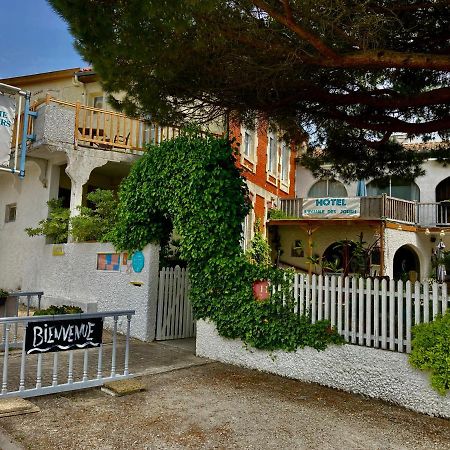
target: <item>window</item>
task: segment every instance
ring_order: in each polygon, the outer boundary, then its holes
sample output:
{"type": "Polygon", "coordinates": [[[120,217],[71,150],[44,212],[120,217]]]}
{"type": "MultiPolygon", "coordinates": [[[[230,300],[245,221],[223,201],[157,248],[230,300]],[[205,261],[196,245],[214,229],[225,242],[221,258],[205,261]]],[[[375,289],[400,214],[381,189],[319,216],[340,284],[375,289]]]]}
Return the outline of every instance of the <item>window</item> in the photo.
{"type": "Polygon", "coordinates": [[[273,174],[277,173],[276,172],[277,164],[277,141],[275,137],[273,136],[269,136],[269,142],[268,163],[268,171],[273,174]]]}
{"type": "Polygon", "coordinates": [[[289,146],[284,142],[282,143],[281,152],[281,180],[286,183],[288,182],[289,174],[289,146]]]}
{"type": "Polygon", "coordinates": [[[93,106],[94,108],[103,109],[104,107],[104,97],[102,96],[95,96],[93,99],[93,106]]]}
{"type": "Polygon", "coordinates": [[[5,222],[14,222],[16,219],[16,212],[17,206],[15,202],[14,204],[10,204],[6,205],[5,212],[5,222]]]}
{"type": "Polygon", "coordinates": [[[252,149],[252,139],[253,141],[251,134],[247,131],[245,131],[244,134],[244,155],[247,157],[251,157],[252,149]]]}
{"type": "Polygon", "coordinates": [[[419,201],[420,199],[420,190],[416,183],[400,179],[401,178],[391,178],[388,183],[389,184],[379,182],[376,180],[371,181],[367,186],[367,192],[368,196],[375,196],[380,195],[384,193],[392,197],[406,200],[419,201]]]}
{"type": "Polygon", "coordinates": [[[340,182],[336,180],[320,180],[313,185],[310,189],[308,193],[308,198],[331,197],[347,197],[347,191],[344,185],[340,182]]]}

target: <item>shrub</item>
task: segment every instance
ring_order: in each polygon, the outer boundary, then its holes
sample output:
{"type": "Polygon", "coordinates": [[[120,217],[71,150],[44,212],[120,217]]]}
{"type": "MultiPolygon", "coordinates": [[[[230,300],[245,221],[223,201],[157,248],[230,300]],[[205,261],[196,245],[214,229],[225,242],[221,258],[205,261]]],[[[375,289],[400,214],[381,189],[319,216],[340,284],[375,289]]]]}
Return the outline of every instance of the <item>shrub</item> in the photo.
{"type": "Polygon", "coordinates": [[[413,338],[412,343],[412,351],[409,357],[409,360],[412,366],[419,369],[430,371],[432,387],[441,394],[445,395],[446,391],[450,389],[450,310],[448,310],[444,316],[438,314],[433,322],[415,325],[412,329],[413,338]]]}
{"type": "Polygon", "coordinates": [[[117,200],[113,191],[98,189],[87,195],[87,199],[91,206],[82,206],[78,207],[79,215],[71,218],[69,208],[63,208],[61,199],[53,199],[48,201],[49,211],[49,217],[39,222],[37,228],[26,228],[25,231],[30,236],[44,235],[54,243],[63,243],[67,242],[70,227],[70,233],[76,242],[93,241],[106,242],[109,238],[108,234],[114,226],[117,206],[117,200]]]}
{"type": "Polygon", "coordinates": [[[62,200],[58,199],[52,199],[47,202],[49,209],[49,218],[39,221],[37,228],[26,228],[25,231],[30,237],[41,235],[43,235],[50,239],[55,244],[67,242],[69,225],[70,211],[69,209],[62,206],[62,200]]]}
{"type": "Polygon", "coordinates": [[[60,306],[52,305],[46,309],[37,310],[34,314],[34,316],[52,315],[71,314],[76,314],[83,313],[83,310],[79,307],[71,305],[64,305],[60,306]]]}
{"type": "Polygon", "coordinates": [[[70,233],[76,242],[95,241],[104,242],[108,240],[108,234],[113,227],[115,222],[115,218],[117,203],[114,192],[111,190],[96,189],[95,191],[91,192],[87,195],[87,199],[91,206],[82,206],[78,207],[80,214],[70,219],[70,233]]]}

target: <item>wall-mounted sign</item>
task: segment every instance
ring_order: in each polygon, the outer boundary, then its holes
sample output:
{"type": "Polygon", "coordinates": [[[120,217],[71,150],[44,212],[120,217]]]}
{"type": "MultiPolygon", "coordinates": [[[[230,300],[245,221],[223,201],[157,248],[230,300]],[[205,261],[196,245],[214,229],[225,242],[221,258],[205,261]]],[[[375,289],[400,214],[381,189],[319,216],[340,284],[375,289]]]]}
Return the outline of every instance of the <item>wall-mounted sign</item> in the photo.
{"type": "Polygon", "coordinates": [[[336,218],[356,218],[360,216],[360,197],[350,198],[331,198],[328,197],[324,198],[319,198],[303,199],[303,203],[302,216],[306,218],[321,218],[325,219],[336,218]]]}
{"type": "Polygon", "coordinates": [[[65,254],[64,250],[64,246],[60,244],[54,244],[52,247],[52,255],[55,256],[62,256],[65,254]]]}
{"type": "Polygon", "coordinates": [[[97,270],[110,271],[120,271],[120,253],[97,253],[97,270]]]}
{"type": "Polygon", "coordinates": [[[0,165],[5,166],[9,165],[11,149],[11,142],[14,125],[14,122],[16,106],[15,99],[9,95],[0,93],[0,165]]]}
{"type": "Polygon", "coordinates": [[[26,329],[25,340],[25,350],[27,354],[38,353],[55,352],[78,349],[97,347],[102,343],[103,318],[99,318],[60,320],[54,320],[29,322],[26,329]]]}
{"type": "Polygon", "coordinates": [[[132,265],[134,272],[139,273],[143,270],[145,263],[145,259],[143,253],[140,251],[138,251],[132,254],[132,265]]]}

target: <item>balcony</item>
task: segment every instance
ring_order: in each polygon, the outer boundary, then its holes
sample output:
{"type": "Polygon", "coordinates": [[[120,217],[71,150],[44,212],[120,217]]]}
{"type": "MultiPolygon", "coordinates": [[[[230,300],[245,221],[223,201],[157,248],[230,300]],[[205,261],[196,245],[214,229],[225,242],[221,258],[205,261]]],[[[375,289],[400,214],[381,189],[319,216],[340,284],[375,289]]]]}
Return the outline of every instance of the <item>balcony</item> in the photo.
{"type": "Polygon", "coordinates": [[[321,216],[311,215],[309,211],[304,206],[316,199],[308,199],[298,198],[281,200],[281,210],[283,214],[288,219],[305,220],[319,220],[335,219],[346,220],[355,218],[365,220],[386,220],[404,224],[418,226],[426,228],[441,227],[450,227],[450,202],[430,203],[423,203],[404,200],[383,195],[380,196],[355,198],[351,200],[356,204],[356,212],[359,208],[359,212],[350,217],[338,217],[331,215],[324,214],[321,216]]]}
{"type": "Polygon", "coordinates": [[[180,135],[180,129],[176,127],[162,126],[156,123],[137,118],[131,118],[122,113],[95,108],[77,103],[71,103],[52,98],[48,96],[43,102],[33,105],[33,110],[37,112],[37,116],[33,121],[29,132],[35,135],[35,145],[47,144],[79,146],[96,149],[113,151],[125,153],[140,153],[150,144],[157,144],[164,140],[171,139],[180,135]]]}

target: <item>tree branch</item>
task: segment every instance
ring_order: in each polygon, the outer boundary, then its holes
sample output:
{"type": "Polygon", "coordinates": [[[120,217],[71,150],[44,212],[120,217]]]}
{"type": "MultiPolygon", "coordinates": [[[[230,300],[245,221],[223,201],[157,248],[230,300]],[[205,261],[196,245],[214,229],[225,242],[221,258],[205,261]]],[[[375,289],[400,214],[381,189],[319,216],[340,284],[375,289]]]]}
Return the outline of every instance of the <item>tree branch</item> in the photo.
{"type": "Polygon", "coordinates": [[[424,134],[440,130],[450,130],[450,117],[443,118],[421,123],[412,123],[403,121],[399,119],[387,116],[369,116],[365,115],[351,116],[337,110],[332,111],[327,111],[326,116],[333,119],[343,121],[352,126],[362,129],[380,132],[403,132],[411,134],[424,134]],[[366,119],[376,120],[376,122],[372,122],[366,119]]]}
{"type": "MultiPolygon", "coordinates": [[[[283,25],[299,36],[299,37],[307,42],[319,52],[323,56],[331,60],[338,58],[340,57],[317,36],[311,33],[296,23],[292,16],[292,12],[286,17],[272,8],[263,0],[252,0],[252,3],[259,8],[264,11],[277,22],[283,25]]],[[[283,1],[284,6],[290,8],[287,1],[283,1]]]]}

